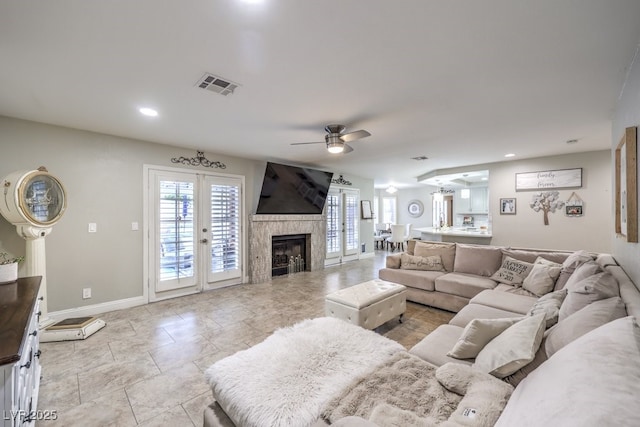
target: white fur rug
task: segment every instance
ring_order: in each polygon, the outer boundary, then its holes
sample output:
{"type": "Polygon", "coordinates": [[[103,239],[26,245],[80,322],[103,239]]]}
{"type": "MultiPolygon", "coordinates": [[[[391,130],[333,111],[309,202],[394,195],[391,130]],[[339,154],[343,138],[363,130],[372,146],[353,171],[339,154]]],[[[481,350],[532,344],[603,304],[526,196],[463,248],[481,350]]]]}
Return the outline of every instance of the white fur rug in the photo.
{"type": "Polygon", "coordinates": [[[277,426],[308,426],[317,420],[324,405],[357,377],[373,370],[395,354],[405,350],[400,344],[375,333],[334,318],[317,318],[299,323],[291,327],[278,330],[263,342],[219,361],[212,365],[205,373],[215,398],[236,425],[252,427],[277,426]]]}

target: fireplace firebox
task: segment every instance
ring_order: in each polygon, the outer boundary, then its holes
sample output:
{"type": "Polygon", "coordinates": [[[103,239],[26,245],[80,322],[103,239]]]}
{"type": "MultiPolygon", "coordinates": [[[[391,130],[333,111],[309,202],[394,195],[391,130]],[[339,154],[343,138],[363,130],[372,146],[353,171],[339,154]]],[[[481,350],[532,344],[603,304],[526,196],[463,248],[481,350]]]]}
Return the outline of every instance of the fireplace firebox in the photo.
{"type": "Polygon", "coordinates": [[[272,236],[272,277],[279,276],[302,271],[308,271],[310,264],[307,258],[307,247],[309,240],[307,234],[298,234],[294,235],[286,235],[272,236]]]}

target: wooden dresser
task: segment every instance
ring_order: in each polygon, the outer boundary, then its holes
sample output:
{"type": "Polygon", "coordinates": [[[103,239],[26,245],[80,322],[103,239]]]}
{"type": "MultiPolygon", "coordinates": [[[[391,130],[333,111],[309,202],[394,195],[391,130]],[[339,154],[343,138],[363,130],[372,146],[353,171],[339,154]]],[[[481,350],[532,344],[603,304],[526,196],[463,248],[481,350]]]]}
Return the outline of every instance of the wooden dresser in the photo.
{"type": "Polygon", "coordinates": [[[41,276],[21,278],[15,283],[0,286],[0,426],[5,427],[34,425],[38,417],[37,402],[41,367],[39,361],[40,352],[38,335],[39,307],[38,291],[40,286],[41,276]]]}

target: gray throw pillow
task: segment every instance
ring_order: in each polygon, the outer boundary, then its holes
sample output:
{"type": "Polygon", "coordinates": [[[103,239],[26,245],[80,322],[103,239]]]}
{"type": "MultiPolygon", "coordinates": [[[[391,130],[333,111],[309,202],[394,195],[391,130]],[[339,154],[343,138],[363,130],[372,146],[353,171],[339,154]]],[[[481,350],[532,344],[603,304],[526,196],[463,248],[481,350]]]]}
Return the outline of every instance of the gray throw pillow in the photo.
{"type": "Polygon", "coordinates": [[[594,302],[600,300],[613,297],[620,296],[618,282],[612,274],[608,272],[602,272],[585,278],[581,281],[574,284],[568,289],[568,293],[560,309],[559,316],[559,323],[572,314],[594,302]]]}
{"type": "Polygon", "coordinates": [[[532,316],[537,314],[544,313],[545,315],[546,328],[549,328],[557,323],[560,308],[567,294],[567,290],[565,289],[560,290],[549,293],[539,298],[526,315],[532,316]]]}
{"type": "Polygon", "coordinates": [[[627,316],[625,305],[620,297],[613,297],[594,302],[567,317],[546,332],[545,337],[545,350],[547,357],[550,357],[556,352],[565,346],[586,333],[603,325],[613,320],[627,316]]]}
{"type": "Polygon", "coordinates": [[[400,268],[407,270],[437,271],[445,271],[442,262],[441,257],[437,255],[425,257],[408,255],[409,254],[402,253],[401,258],[400,268]]]}
{"type": "Polygon", "coordinates": [[[502,262],[501,267],[490,277],[495,281],[515,286],[520,286],[531,271],[533,267],[533,264],[506,256],[502,262]]]}
{"type": "Polygon", "coordinates": [[[553,290],[556,281],[561,271],[561,267],[540,263],[535,263],[528,276],[523,280],[522,287],[538,296],[542,296],[553,290]]]}

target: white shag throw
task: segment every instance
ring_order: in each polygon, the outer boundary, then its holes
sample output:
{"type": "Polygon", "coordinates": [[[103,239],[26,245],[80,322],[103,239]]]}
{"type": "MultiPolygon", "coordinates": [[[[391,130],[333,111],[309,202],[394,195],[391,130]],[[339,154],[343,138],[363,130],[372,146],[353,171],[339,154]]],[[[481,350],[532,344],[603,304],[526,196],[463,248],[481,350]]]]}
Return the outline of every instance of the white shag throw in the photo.
{"type": "Polygon", "coordinates": [[[324,317],[303,321],[291,327],[280,329],[261,343],[214,363],[206,372],[206,377],[211,387],[215,398],[236,425],[251,427],[278,426],[290,426],[301,427],[310,425],[318,419],[325,404],[338,394],[356,378],[374,370],[397,353],[405,350],[400,344],[370,331],[338,319],[324,317]]]}

